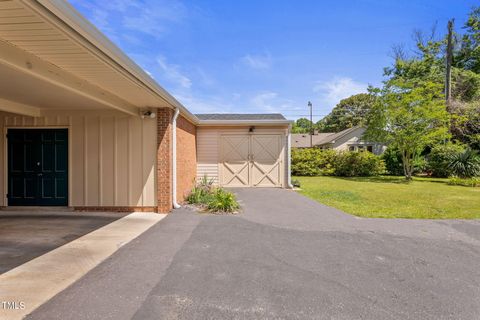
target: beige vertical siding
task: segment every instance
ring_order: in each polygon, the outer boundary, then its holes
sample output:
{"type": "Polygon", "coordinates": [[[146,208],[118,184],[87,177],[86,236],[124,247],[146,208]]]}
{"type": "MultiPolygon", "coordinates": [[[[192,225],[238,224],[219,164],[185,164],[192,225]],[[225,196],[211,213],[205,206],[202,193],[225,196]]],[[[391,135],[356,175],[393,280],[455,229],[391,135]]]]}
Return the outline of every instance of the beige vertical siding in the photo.
{"type": "MultiPolygon", "coordinates": [[[[219,179],[219,139],[222,134],[248,134],[249,130],[248,126],[243,127],[197,127],[197,181],[206,175],[211,179],[214,179],[215,183],[218,183],[219,179]]],[[[284,146],[286,146],[286,142],[288,131],[288,127],[261,127],[257,126],[255,129],[255,133],[260,134],[280,134],[285,136],[285,142],[284,146]]],[[[285,176],[283,180],[285,185],[287,179],[287,164],[286,159],[287,151],[281,153],[285,155],[284,167],[285,176]]]]}
{"type": "MultiPolygon", "coordinates": [[[[69,206],[156,206],[156,184],[155,180],[156,152],[156,121],[151,119],[143,119],[109,111],[65,112],[61,111],[55,112],[50,111],[46,116],[36,118],[0,113],[0,126],[5,134],[8,128],[23,127],[58,127],[69,129],[69,206]]],[[[0,178],[4,183],[0,184],[1,205],[6,205],[6,172],[7,168],[6,145],[6,139],[2,138],[0,142],[0,178]]]]}

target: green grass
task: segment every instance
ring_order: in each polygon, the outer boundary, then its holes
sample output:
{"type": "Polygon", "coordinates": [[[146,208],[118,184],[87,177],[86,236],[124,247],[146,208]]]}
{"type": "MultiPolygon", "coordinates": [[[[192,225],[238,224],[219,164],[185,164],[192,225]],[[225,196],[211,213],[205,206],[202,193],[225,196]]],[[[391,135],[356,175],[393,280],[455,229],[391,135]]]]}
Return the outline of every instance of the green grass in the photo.
{"type": "Polygon", "coordinates": [[[480,218],[480,188],[447,185],[448,179],[416,178],[409,183],[402,177],[380,176],[382,177],[359,177],[351,178],[329,177],[293,177],[301,182],[301,188],[300,193],[326,205],[334,207],[351,214],[362,217],[387,218],[438,219],[473,219],[480,218]]]}

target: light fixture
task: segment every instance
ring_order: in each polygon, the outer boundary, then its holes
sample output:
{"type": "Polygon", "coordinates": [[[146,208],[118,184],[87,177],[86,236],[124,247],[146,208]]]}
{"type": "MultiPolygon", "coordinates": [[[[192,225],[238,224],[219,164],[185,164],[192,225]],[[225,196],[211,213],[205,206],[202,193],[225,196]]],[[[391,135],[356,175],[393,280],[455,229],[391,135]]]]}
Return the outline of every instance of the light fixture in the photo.
{"type": "Polygon", "coordinates": [[[141,113],[141,117],[142,119],[147,118],[155,119],[154,118],[156,117],[156,113],[152,111],[148,110],[149,111],[145,111],[141,113]]]}

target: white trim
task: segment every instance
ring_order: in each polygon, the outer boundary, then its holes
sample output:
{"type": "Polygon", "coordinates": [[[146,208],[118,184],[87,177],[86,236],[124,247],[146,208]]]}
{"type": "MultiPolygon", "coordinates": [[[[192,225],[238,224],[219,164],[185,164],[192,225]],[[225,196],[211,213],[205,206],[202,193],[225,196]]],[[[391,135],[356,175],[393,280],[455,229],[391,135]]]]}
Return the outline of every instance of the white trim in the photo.
{"type": "Polygon", "coordinates": [[[267,126],[290,125],[294,122],[290,120],[200,120],[197,125],[200,126],[253,126],[258,125],[267,126]]]}
{"type": "Polygon", "coordinates": [[[291,182],[291,127],[293,126],[289,125],[287,137],[287,186],[288,188],[293,189],[293,186],[291,182]]]}

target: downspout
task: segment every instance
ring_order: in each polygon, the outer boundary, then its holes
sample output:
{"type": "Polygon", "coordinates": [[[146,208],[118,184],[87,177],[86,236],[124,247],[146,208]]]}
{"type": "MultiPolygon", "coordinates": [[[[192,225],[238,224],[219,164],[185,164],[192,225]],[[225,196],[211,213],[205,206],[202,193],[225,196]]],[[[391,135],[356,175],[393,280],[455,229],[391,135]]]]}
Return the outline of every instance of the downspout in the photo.
{"type": "Polygon", "coordinates": [[[181,207],[177,202],[177,142],[176,144],[177,138],[177,119],[179,115],[181,109],[177,108],[176,107],[172,120],[172,202],[173,208],[177,209],[181,207]]]}
{"type": "Polygon", "coordinates": [[[288,128],[287,145],[287,186],[288,188],[292,189],[294,188],[291,182],[291,133],[292,125],[290,124],[288,128]]]}

